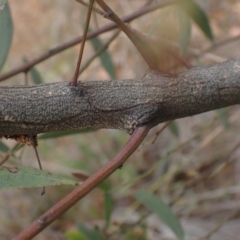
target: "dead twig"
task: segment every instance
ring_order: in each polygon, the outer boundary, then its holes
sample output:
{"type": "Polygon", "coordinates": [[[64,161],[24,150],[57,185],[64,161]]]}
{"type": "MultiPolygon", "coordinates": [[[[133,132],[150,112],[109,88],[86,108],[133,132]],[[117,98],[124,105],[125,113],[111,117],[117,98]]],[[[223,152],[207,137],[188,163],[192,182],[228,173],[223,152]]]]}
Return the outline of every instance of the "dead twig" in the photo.
{"type": "Polygon", "coordinates": [[[77,81],[82,58],[85,44],[88,30],[91,17],[92,10],[93,8],[94,0],[90,0],[90,2],[87,15],[86,20],[84,31],[82,38],[82,40],[80,48],[79,55],[75,72],[73,79],[73,86],[77,87],[77,81]]]}
{"type": "MultiPolygon", "coordinates": [[[[58,47],[51,49],[37,58],[27,63],[5,73],[0,75],[0,82],[5,80],[18,74],[27,71],[34,66],[59,53],[67,49],[76,45],[77,44],[81,43],[82,39],[82,37],[78,37],[70,41],[60,45],[58,47]]],[[[160,2],[156,4],[139,8],[139,9],[132,13],[122,18],[122,21],[127,22],[129,22],[143,15],[151,12],[163,7],[179,2],[179,0],[174,0],[176,1],[168,1],[160,2]]],[[[115,23],[110,23],[96,30],[94,30],[88,33],[87,38],[88,39],[94,38],[95,37],[101,34],[112,30],[118,27],[115,23]]]]}
{"type": "Polygon", "coordinates": [[[117,39],[115,38],[119,35],[120,31],[119,29],[118,31],[114,33],[114,34],[100,49],[96,52],[95,53],[92,57],[91,56],[89,60],[88,58],[88,61],[84,64],[79,72],[79,75],[84,71],[86,70],[88,66],[92,63],[93,60],[106,50],[114,39],[117,39]]]}
{"type": "Polygon", "coordinates": [[[13,239],[18,240],[26,239],[31,239],[44,229],[51,223],[58,218],[92,190],[98,185],[115,171],[123,166],[123,164],[138,147],[144,139],[152,126],[153,125],[149,124],[144,126],[137,128],[126,145],[118,152],[116,156],[99,170],[91,176],[72,192],[66,196],[45,213],[40,217],[32,223],[17,236],[13,239]]]}
{"type": "Polygon", "coordinates": [[[224,219],[209,232],[208,234],[198,240],[206,240],[210,239],[211,236],[215,233],[220,230],[225,223],[239,216],[240,214],[240,209],[238,209],[238,210],[229,216],[224,219]]]}
{"type": "MultiPolygon", "coordinates": [[[[101,15],[105,14],[104,13],[103,11],[98,8],[94,6],[92,7],[92,11],[93,11],[101,15]]],[[[78,2],[84,6],[87,7],[91,6],[89,5],[91,4],[84,2],[86,1],[80,0],[75,0],[78,2]]]]}

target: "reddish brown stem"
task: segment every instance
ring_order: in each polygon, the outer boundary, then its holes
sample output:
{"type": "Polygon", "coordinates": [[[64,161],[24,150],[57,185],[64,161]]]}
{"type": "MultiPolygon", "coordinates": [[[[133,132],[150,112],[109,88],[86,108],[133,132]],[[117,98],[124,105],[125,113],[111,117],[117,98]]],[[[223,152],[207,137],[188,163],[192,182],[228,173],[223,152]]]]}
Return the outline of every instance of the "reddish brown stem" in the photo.
{"type": "Polygon", "coordinates": [[[85,26],[83,35],[82,40],[82,42],[80,48],[79,55],[76,68],[73,80],[73,86],[77,87],[77,81],[79,73],[80,65],[81,67],[81,62],[83,54],[85,44],[88,30],[91,17],[92,10],[93,8],[94,0],[90,0],[90,4],[89,4],[87,16],[85,26]]]}
{"type": "Polygon", "coordinates": [[[13,239],[18,240],[26,239],[31,239],[35,236],[55,220],[69,209],[81,199],[85,196],[115,171],[123,165],[123,164],[137,148],[145,138],[148,132],[152,126],[150,123],[149,125],[145,125],[141,127],[137,128],[126,145],[120,150],[116,156],[99,170],[91,176],[78,187],[60,201],[40,217],[31,224],[18,235],[13,239]]]}
{"type": "Polygon", "coordinates": [[[169,52],[168,50],[169,54],[182,64],[182,65],[188,69],[190,69],[194,66],[192,64],[179,55],[173,51],[169,50],[169,52]]]}
{"type": "MultiPolygon", "coordinates": [[[[35,145],[33,145],[34,150],[37,158],[37,160],[39,167],[40,170],[43,170],[42,167],[39,155],[37,150],[37,146],[35,145]]],[[[45,193],[45,187],[43,186],[42,188],[41,195],[44,195],[45,193]]]]}
{"type": "MultiPolygon", "coordinates": [[[[101,15],[105,14],[99,9],[93,6],[93,11],[101,15]]],[[[90,7],[88,6],[90,5],[82,0],[75,0],[84,6],[86,7],[90,7]]]]}
{"type": "MultiPolygon", "coordinates": [[[[20,73],[27,71],[32,67],[37,64],[73,46],[81,42],[82,41],[82,37],[78,37],[74,39],[51,50],[50,50],[34,60],[31,61],[19,67],[1,75],[0,77],[0,81],[6,80],[7,79],[20,73]]],[[[122,18],[122,21],[127,22],[131,21],[143,15],[163,7],[170,5],[174,3],[180,2],[180,0],[174,0],[176,1],[171,0],[173,1],[167,1],[144,7],[142,7],[135,12],[128,15],[122,18]]],[[[114,22],[104,26],[98,29],[91,32],[87,35],[87,39],[90,39],[95,37],[103,33],[111,30],[117,28],[117,26],[114,22]]]]}
{"type": "Polygon", "coordinates": [[[105,0],[96,0],[96,1],[101,8],[105,11],[105,17],[106,17],[114,21],[118,26],[127,36],[132,42],[145,61],[148,65],[150,69],[157,69],[157,60],[155,54],[151,49],[148,43],[142,38],[140,38],[136,35],[135,34],[133,29],[122,21],[114,11],[103,1],[105,0]]]}

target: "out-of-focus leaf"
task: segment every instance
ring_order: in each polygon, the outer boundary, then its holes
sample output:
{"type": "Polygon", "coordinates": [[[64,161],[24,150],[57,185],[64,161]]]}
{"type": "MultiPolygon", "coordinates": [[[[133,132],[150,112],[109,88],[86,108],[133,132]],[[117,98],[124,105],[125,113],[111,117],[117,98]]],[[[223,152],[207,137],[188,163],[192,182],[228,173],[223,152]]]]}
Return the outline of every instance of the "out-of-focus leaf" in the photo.
{"type": "Polygon", "coordinates": [[[111,185],[109,180],[108,179],[99,184],[99,188],[104,191],[109,191],[111,189],[111,185]]]}
{"type": "Polygon", "coordinates": [[[1,141],[0,142],[0,151],[7,153],[9,151],[9,147],[6,145],[1,141]]]}
{"type": "Polygon", "coordinates": [[[82,233],[78,232],[69,231],[65,233],[65,237],[70,240],[87,240],[83,235],[82,233]]]}
{"type": "Polygon", "coordinates": [[[66,136],[76,134],[80,134],[92,132],[97,130],[87,129],[83,129],[81,130],[73,130],[59,131],[47,133],[42,134],[37,138],[40,140],[53,138],[57,138],[66,136]]]}
{"type": "Polygon", "coordinates": [[[0,189],[17,188],[26,188],[41,187],[45,186],[62,185],[75,185],[79,184],[74,181],[55,175],[51,174],[47,172],[32,168],[28,167],[9,167],[3,166],[1,167],[0,168],[0,189]]]}
{"type": "Polygon", "coordinates": [[[216,112],[218,116],[219,120],[221,123],[226,129],[230,127],[229,121],[228,118],[228,112],[227,108],[223,108],[221,109],[217,109],[216,112]]]}
{"type": "MultiPolygon", "coordinates": [[[[99,57],[102,64],[104,68],[105,68],[109,75],[112,79],[116,79],[116,74],[114,65],[112,61],[111,56],[106,49],[105,51],[101,53],[99,57]]],[[[90,41],[92,45],[95,50],[96,51],[97,51],[103,47],[103,44],[99,38],[95,37],[95,38],[90,39],[90,41]]]]}
{"type": "Polygon", "coordinates": [[[0,15],[3,10],[7,2],[7,0],[0,0],[0,15]]]}
{"type": "Polygon", "coordinates": [[[105,228],[108,228],[110,223],[112,211],[113,209],[113,199],[112,195],[110,191],[105,191],[104,196],[104,200],[105,216],[105,228]]]}
{"type": "Polygon", "coordinates": [[[182,228],[177,217],[173,214],[170,208],[158,198],[150,193],[145,191],[140,191],[135,194],[135,195],[137,199],[153,212],[157,214],[160,218],[175,234],[179,240],[183,240],[184,238],[184,233],[182,228]]]}
{"type": "Polygon", "coordinates": [[[13,25],[10,10],[10,9],[7,3],[2,10],[0,12],[0,71],[3,66],[7,57],[10,47],[12,41],[13,29],[13,25]]]}
{"type": "Polygon", "coordinates": [[[4,6],[7,2],[7,0],[0,0],[0,8],[3,4],[4,6]]]}
{"type": "Polygon", "coordinates": [[[180,134],[179,129],[177,123],[174,121],[173,121],[169,124],[168,128],[174,136],[179,137],[180,134]]]}
{"type": "Polygon", "coordinates": [[[179,42],[180,54],[183,55],[186,51],[189,45],[191,36],[191,22],[189,16],[179,7],[177,7],[177,12],[179,20],[180,33],[179,36],[179,42]]]}
{"type": "Polygon", "coordinates": [[[183,9],[183,10],[198,26],[206,36],[208,38],[211,40],[215,39],[214,38],[212,32],[207,15],[205,13],[200,7],[198,4],[193,1],[184,1],[180,3],[178,3],[178,6],[183,9]]]}
{"type": "Polygon", "coordinates": [[[36,84],[40,84],[43,83],[42,77],[41,76],[39,72],[36,68],[32,67],[30,70],[30,74],[34,83],[36,84]]]}
{"type": "Polygon", "coordinates": [[[96,229],[90,230],[83,225],[84,224],[78,223],[78,230],[85,236],[87,240],[105,240],[107,239],[103,238],[99,231],[96,229]]]}
{"type": "Polygon", "coordinates": [[[113,208],[114,203],[111,191],[111,184],[108,178],[107,180],[103,181],[99,186],[104,192],[104,200],[105,218],[105,223],[106,221],[105,227],[107,228],[109,225],[111,218],[111,216],[113,208]]]}
{"type": "Polygon", "coordinates": [[[5,7],[5,6],[7,2],[7,0],[0,0],[0,15],[1,13],[5,7]]]}

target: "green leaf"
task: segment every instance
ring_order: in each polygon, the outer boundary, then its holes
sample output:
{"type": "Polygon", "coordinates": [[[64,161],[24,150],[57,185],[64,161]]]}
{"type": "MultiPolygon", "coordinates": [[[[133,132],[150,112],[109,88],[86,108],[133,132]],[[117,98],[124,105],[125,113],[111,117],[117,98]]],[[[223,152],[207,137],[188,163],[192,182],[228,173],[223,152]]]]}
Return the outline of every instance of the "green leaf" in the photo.
{"type": "Polygon", "coordinates": [[[228,118],[228,110],[227,108],[223,108],[221,109],[217,109],[216,112],[218,116],[220,122],[226,129],[230,127],[230,124],[228,118]]]}
{"type": "Polygon", "coordinates": [[[51,174],[47,172],[32,168],[28,167],[9,167],[3,166],[1,167],[0,168],[0,189],[17,188],[26,188],[41,187],[45,186],[62,185],[75,185],[79,184],[74,181],[55,175],[51,174]]]}
{"type": "Polygon", "coordinates": [[[106,180],[99,184],[99,188],[104,191],[108,191],[111,190],[111,184],[109,180],[107,178],[106,180]]]}
{"type": "Polygon", "coordinates": [[[211,40],[215,39],[214,38],[212,32],[207,15],[205,13],[200,7],[198,4],[193,1],[183,1],[183,2],[178,4],[186,14],[194,21],[206,36],[208,38],[211,40]]]}
{"type": "Polygon", "coordinates": [[[179,20],[179,29],[180,27],[179,42],[180,54],[183,55],[186,51],[189,45],[191,36],[191,23],[190,19],[183,10],[179,7],[177,7],[177,13],[179,20]]]}
{"type": "Polygon", "coordinates": [[[0,15],[1,13],[5,7],[5,6],[7,2],[7,0],[0,0],[0,15]]]}
{"type": "Polygon", "coordinates": [[[80,134],[92,132],[97,130],[87,129],[83,129],[81,130],[73,130],[59,131],[47,133],[41,134],[38,138],[39,140],[43,140],[53,138],[57,138],[66,136],[76,134],[80,134]]]}
{"type": "Polygon", "coordinates": [[[172,121],[168,126],[168,128],[175,137],[179,137],[180,136],[180,132],[177,124],[175,121],[172,121]]]}
{"type": "Polygon", "coordinates": [[[78,230],[85,236],[87,240],[105,240],[107,239],[103,238],[99,231],[96,229],[90,230],[83,225],[84,224],[78,223],[78,230]]]}
{"type": "Polygon", "coordinates": [[[111,184],[109,179],[108,179],[104,181],[98,186],[104,191],[104,205],[105,215],[105,219],[106,225],[105,223],[105,228],[108,228],[111,218],[111,216],[114,204],[113,197],[111,191],[112,189],[111,184]]]}
{"type": "Polygon", "coordinates": [[[29,72],[30,72],[31,77],[33,81],[35,84],[39,84],[43,83],[43,81],[39,71],[34,67],[32,67],[29,72]]]}
{"type": "MultiPolygon", "coordinates": [[[[105,51],[101,53],[99,57],[102,64],[104,68],[105,68],[109,75],[112,79],[116,79],[116,74],[114,65],[112,61],[111,56],[106,49],[105,51]]],[[[92,45],[95,50],[96,51],[97,51],[102,48],[104,44],[102,42],[99,38],[95,37],[95,38],[90,39],[90,41],[92,45]]]]}
{"type": "Polygon", "coordinates": [[[7,0],[0,0],[0,6],[5,5],[7,2],[7,0]]]}
{"type": "Polygon", "coordinates": [[[7,2],[7,0],[0,0],[0,6],[5,5],[7,2]]]}
{"type": "Polygon", "coordinates": [[[112,212],[114,203],[112,195],[110,191],[105,191],[104,196],[104,200],[105,216],[105,222],[106,220],[105,228],[108,228],[110,223],[111,217],[112,212]]]}
{"type": "Polygon", "coordinates": [[[87,240],[83,235],[82,233],[78,232],[69,231],[65,233],[65,237],[70,240],[87,240]]]}
{"type": "Polygon", "coordinates": [[[173,214],[170,208],[163,202],[158,198],[150,193],[145,191],[140,191],[135,194],[135,197],[149,209],[153,212],[157,214],[160,218],[175,234],[179,240],[183,240],[184,238],[184,233],[182,228],[177,217],[173,214]]]}
{"type": "Polygon", "coordinates": [[[7,153],[9,151],[9,147],[6,145],[1,141],[0,142],[0,151],[7,153]]]}
{"type": "Polygon", "coordinates": [[[12,41],[13,29],[13,25],[11,17],[10,9],[7,3],[4,8],[2,10],[0,16],[0,71],[3,66],[6,60],[10,47],[12,41]]]}

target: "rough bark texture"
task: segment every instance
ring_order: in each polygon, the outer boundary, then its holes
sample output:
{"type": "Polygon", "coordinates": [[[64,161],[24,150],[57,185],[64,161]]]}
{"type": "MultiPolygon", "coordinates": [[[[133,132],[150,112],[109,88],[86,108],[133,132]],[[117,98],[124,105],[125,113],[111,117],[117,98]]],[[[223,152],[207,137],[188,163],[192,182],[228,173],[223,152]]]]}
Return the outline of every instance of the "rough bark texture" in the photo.
{"type": "Polygon", "coordinates": [[[30,87],[26,86],[12,87],[0,87],[0,136],[27,135],[36,135],[39,133],[71,129],[93,129],[106,128],[121,129],[131,134],[136,127],[152,121],[155,125],[165,121],[185,117],[220,108],[240,103],[240,59],[226,62],[206,67],[195,67],[189,70],[173,76],[167,76],[156,72],[150,71],[142,78],[107,81],[97,81],[79,82],[77,87],[73,87],[70,83],[62,83],[44,84],[30,87]]]}

